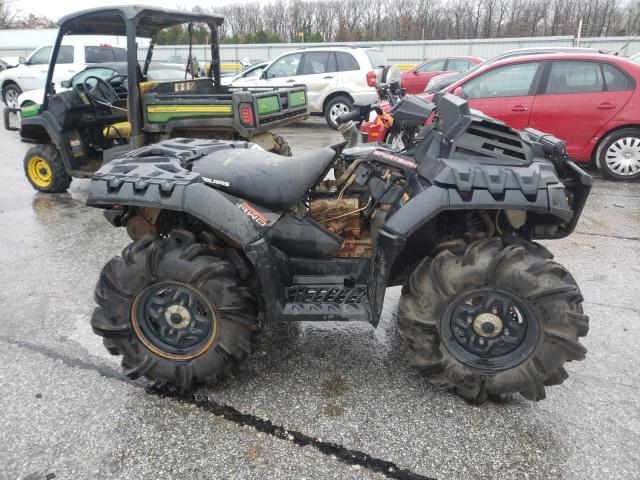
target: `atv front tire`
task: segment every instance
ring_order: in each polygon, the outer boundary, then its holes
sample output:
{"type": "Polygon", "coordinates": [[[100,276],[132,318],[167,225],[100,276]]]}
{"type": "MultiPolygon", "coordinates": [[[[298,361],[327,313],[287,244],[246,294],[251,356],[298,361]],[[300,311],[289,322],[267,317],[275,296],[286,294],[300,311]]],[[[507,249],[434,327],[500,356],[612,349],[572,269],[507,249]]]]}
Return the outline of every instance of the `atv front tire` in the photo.
{"type": "Polygon", "coordinates": [[[40,144],[30,148],[24,158],[23,163],[24,171],[27,178],[32,187],[41,192],[48,193],[61,193],[67,191],[72,179],[67,173],[63,163],[61,155],[56,146],[49,144],[40,144]]]}
{"type": "Polygon", "coordinates": [[[187,394],[198,384],[213,384],[235,373],[250,353],[254,336],[261,328],[260,308],[256,294],[243,283],[233,262],[226,258],[225,250],[196,242],[193,233],[174,229],[169,238],[147,237],[131,244],[123,250],[122,255],[112,258],[103,268],[95,290],[95,298],[99,306],[95,309],[91,323],[94,332],[102,337],[105,346],[112,355],[123,355],[122,366],[125,375],[133,379],[143,376],[159,385],[170,385],[187,394]]]}
{"type": "Polygon", "coordinates": [[[588,317],[583,314],[581,293],[570,273],[552,259],[552,255],[540,245],[517,239],[509,241],[499,238],[490,238],[467,244],[463,241],[442,251],[432,258],[425,258],[416,268],[403,288],[399,305],[398,326],[400,336],[407,341],[412,351],[410,362],[430,376],[431,384],[452,390],[469,401],[481,403],[490,398],[501,400],[518,393],[530,400],[538,401],[545,398],[545,387],[562,383],[568,376],[563,366],[568,361],[583,359],[587,350],[578,342],[588,331],[588,317]]]}

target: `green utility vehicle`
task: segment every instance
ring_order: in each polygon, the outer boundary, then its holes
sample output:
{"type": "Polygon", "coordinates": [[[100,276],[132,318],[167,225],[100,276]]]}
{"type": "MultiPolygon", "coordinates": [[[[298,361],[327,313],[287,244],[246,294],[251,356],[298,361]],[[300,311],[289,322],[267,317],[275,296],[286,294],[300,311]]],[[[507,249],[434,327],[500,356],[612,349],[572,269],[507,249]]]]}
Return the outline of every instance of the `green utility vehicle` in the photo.
{"type": "Polygon", "coordinates": [[[305,120],[308,116],[306,88],[302,86],[284,87],[235,88],[221,85],[218,27],[224,22],[222,16],[183,12],[134,5],[122,7],[101,7],[80,12],[62,18],[56,42],[53,48],[42,105],[5,110],[5,127],[11,130],[9,116],[18,112],[21,117],[19,130],[23,141],[34,144],[24,159],[25,174],[33,187],[40,191],[53,193],[66,191],[73,177],[91,177],[100,166],[132,150],[163,140],[181,138],[248,140],[271,152],[287,156],[291,154],[288,144],[281,136],[271,133],[272,129],[305,120]],[[127,36],[127,64],[126,75],[117,74],[108,78],[91,74],[75,85],[65,81],[57,93],[52,80],[61,44],[66,35],[127,36]],[[185,78],[177,81],[148,81],[147,75],[159,33],[164,29],[185,24],[190,38],[189,59],[191,55],[191,35],[195,27],[205,25],[210,29],[211,62],[205,78],[193,78],[189,73],[189,64],[185,68],[185,78]],[[149,38],[149,45],[142,66],[138,61],[138,41],[149,38]]]}

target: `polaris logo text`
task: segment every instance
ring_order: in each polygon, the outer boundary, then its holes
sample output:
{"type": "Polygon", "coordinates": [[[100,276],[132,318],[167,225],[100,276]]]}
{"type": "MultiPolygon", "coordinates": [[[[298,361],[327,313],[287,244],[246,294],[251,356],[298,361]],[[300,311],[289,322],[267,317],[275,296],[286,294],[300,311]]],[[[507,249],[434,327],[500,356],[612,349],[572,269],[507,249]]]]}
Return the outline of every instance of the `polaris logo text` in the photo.
{"type": "Polygon", "coordinates": [[[254,208],[246,202],[241,203],[237,204],[237,208],[239,209],[252,220],[257,224],[265,228],[269,224],[269,219],[254,208]]]}
{"type": "Polygon", "coordinates": [[[201,177],[204,182],[219,186],[230,187],[230,183],[226,181],[216,179],[212,179],[207,177],[201,177]]]}

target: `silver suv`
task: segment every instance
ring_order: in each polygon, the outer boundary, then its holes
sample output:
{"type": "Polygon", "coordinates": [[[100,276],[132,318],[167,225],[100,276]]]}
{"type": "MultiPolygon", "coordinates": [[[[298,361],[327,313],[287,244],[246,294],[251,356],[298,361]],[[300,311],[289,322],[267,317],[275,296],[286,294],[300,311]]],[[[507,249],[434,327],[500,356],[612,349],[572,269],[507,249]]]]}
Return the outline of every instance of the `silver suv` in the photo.
{"type": "Polygon", "coordinates": [[[381,79],[383,70],[388,66],[388,62],[380,50],[373,48],[339,47],[313,47],[286,53],[278,57],[268,65],[259,77],[242,81],[240,86],[290,86],[294,84],[305,84],[308,91],[308,105],[311,113],[320,113],[324,115],[330,128],[337,128],[336,117],[351,110],[353,103],[373,103],[377,98],[375,85],[381,79]]]}

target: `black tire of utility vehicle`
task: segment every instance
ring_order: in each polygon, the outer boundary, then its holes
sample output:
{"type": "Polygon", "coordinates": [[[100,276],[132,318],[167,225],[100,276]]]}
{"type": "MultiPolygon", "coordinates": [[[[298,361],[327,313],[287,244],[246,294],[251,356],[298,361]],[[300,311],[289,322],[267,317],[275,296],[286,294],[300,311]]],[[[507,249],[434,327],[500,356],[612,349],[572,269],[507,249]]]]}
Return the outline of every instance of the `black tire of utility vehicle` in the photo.
{"type": "Polygon", "coordinates": [[[508,240],[494,237],[470,243],[461,241],[441,251],[432,258],[425,258],[416,268],[403,288],[399,305],[398,328],[400,336],[407,341],[411,350],[410,363],[430,376],[430,382],[437,387],[449,389],[471,402],[482,403],[488,399],[505,400],[517,392],[529,400],[537,401],[545,398],[545,387],[562,383],[569,376],[563,367],[565,362],[584,359],[586,350],[578,341],[588,333],[588,317],[583,314],[581,293],[572,276],[565,268],[552,260],[552,256],[543,246],[522,240],[508,240]],[[470,367],[468,361],[452,348],[442,329],[448,312],[462,294],[487,288],[518,300],[533,317],[526,320],[537,322],[533,326],[537,336],[529,345],[528,353],[520,358],[509,368],[490,371],[470,367]]]}
{"type": "Polygon", "coordinates": [[[49,193],[61,193],[66,192],[72,181],[72,177],[67,173],[60,153],[56,146],[49,144],[39,144],[30,148],[26,154],[23,161],[24,173],[32,187],[40,192],[49,193]]]}
{"type": "Polygon", "coordinates": [[[278,134],[272,133],[274,147],[270,151],[279,155],[284,156],[292,156],[292,151],[290,146],[285,138],[278,134]]]}
{"type": "Polygon", "coordinates": [[[632,181],[640,178],[640,170],[636,173],[624,174],[616,173],[611,166],[607,162],[608,155],[615,155],[616,151],[610,151],[617,142],[624,149],[624,142],[626,138],[634,142],[633,148],[630,144],[627,151],[632,156],[632,160],[636,162],[640,167],[640,129],[632,128],[625,128],[611,133],[604,138],[600,143],[596,151],[596,163],[600,171],[607,177],[612,180],[619,181],[632,181]]]}
{"type": "Polygon", "coordinates": [[[338,123],[331,118],[331,112],[334,107],[341,105],[345,106],[347,111],[341,111],[340,114],[349,113],[353,107],[353,103],[349,97],[343,96],[336,96],[327,103],[325,107],[325,118],[328,126],[334,130],[338,128],[338,123]]]}
{"type": "MultiPolygon", "coordinates": [[[[125,375],[133,379],[144,376],[158,386],[171,386],[186,394],[200,384],[211,385],[234,374],[251,353],[253,340],[263,325],[257,296],[241,279],[233,262],[227,259],[227,250],[197,242],[193,234],[183,230],[174,230],[168,238],[148,237],[132,243],[123,250],[122,255],[112,258],[103,268],[95,290],[95,299],[99,306],[94,311],[91,323],[94,332],[102,337],[105,346],[112,355],[123,355],[121,364],[125,375]],[[141,316],[139,312],[146,291],[172,282],[185,287],[196,294],[211,312],[209,332],[197,346],[198,350],[185,353],[160,347],[155,338],[144,331],[152,316],[141,316]]],[[[175,311],[178,300],[173,296],[168,304],[163,304],[162,312],[175,311]]],[[[183,306],[194,308],[190,298],[183,306]]],[[[160,315],[160,322],[168,316],[164,313],[160,315]]]]}
{"type": "Polygon", "coordinates": [[[2,93],[2,99],[6,106],[9,107],[17,108],[19,107],[18,103],[18,99],[19,95],[23,93],[19,86],[14,83],[10,83],[3,88],[2,93]]]}

